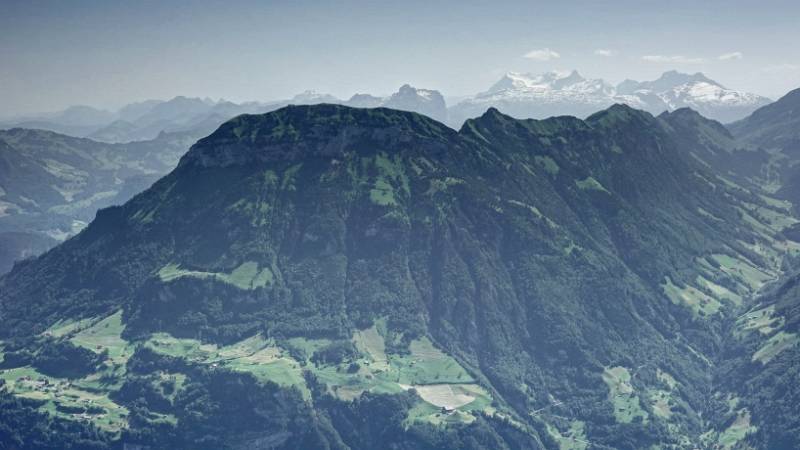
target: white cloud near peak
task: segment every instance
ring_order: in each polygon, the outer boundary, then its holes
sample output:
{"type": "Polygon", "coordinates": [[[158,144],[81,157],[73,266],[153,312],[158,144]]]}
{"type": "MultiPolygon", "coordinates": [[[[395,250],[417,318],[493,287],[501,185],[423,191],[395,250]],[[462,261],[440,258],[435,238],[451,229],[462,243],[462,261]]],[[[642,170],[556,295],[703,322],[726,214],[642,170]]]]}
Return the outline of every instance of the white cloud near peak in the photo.
{"type": "Polygon", "coordinates": [[[560,54],[559,53],[548,48],[541,49],[532,50],[522,56],[525,58],[534,60],[539,61],[547,61],[560,58],[560,54]]]}
{"type": "Polygon", "coordinates": [[[722,61],[735,60],[739,60],[743,58],[743,53],[738,51],[734,51],[736,52],[731,52],[719,55],[717,59],[721,60],[722,61]]]}
{"type": "Polygon", "coordinates": [[[593,51],[594,55],[608,57],[617,55],[617,51],[609,49],[597,49],[593,51]]]}

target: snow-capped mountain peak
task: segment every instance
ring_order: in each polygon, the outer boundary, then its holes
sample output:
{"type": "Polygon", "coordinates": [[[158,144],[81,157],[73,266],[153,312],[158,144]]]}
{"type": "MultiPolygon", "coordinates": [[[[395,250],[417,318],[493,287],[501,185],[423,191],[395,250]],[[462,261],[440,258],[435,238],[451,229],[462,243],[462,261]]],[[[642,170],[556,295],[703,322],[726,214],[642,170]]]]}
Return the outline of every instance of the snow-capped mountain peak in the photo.
{"type": "Polygon", "coordinates": [[[770,100],[756,94],[730,89],[698,72],[694,74],[687,74],[674,71],[668,71],[661,75],[657,80],[639,83],[627,80],[617,87],[618,93],[624,93],[650,99],[650,106],[658,107],[669,110],[673,110],[685,107],[689,107],[709,117],[724,121],[736,120],[741,113],[745,115],[755,109],[768,103],[770,100]],[[655,99],[659,100],[663,105],[654,104],[655,99]]]}
{"type": "Polygon", "coordinates": [[[496,107],[510,115],[523,118],[541,118],[561,114],[584,116],[616,103],[622,103],[657,114],[667,110],[690,107],[708,117],[722,121],[731,121],[745,116],[757,108],[769,102],[766,98],[750,93],[729,89],[699,72],[692,74],[670,71],[664,73],[656,80],[641,82],[627,79],[615,87],[601,79],[588,79],[574,71],[552,71],[537,75],[517,72],[508,72],[488,90],[466,100],[451,108],[451,119],[455,125],[465,118],[479,115],[489,107],[496,107]]]}
{"type": "Polygon", "coordinates": [[[411,97],[418,97],[424,100],[429,101],[433,101],[436,96],[442,96],[438,91],[426,89],[416,88],[408,84],[403,84],[405,85],[401,86],[397,93],[393,94],[391,97],[397,99],[411,97]]]}
{"type": "Polygon", "coordinates": [[[484,94],[489,95],[508,90],[527,91],[539,91],[549,89],[560,89],[580,82],[587,81],[575,70],[571,71],[552,71],[537,75],[528,73],[514,72],[508,72],[484,94]]]}

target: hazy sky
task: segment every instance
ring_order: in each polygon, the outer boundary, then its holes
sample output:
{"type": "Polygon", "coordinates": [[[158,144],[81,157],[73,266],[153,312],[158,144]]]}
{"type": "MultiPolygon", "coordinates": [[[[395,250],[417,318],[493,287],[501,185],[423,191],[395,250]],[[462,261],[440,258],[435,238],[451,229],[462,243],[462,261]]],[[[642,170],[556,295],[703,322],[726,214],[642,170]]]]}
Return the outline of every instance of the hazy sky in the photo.
{"type": "Polygon", "coordinates": [[[309,88],[347,98],[355,92],[391,93],[404,83],[441,90],[447,97],[484,91],[507,70],[541,72],[553,69],[578,69],[583,75],[618,82],[625,78],[654,79],[664,70],[701,71],[727,86],[777,98],[800,84],[800,1],[702,1],[601,1],[516,1],[512,2],[436,1],[228,1],[0,0],[0,116],[58,109],[77,103],[113,109],[129,101],[180,95],[259,101],[286,98],[309,88]]]}

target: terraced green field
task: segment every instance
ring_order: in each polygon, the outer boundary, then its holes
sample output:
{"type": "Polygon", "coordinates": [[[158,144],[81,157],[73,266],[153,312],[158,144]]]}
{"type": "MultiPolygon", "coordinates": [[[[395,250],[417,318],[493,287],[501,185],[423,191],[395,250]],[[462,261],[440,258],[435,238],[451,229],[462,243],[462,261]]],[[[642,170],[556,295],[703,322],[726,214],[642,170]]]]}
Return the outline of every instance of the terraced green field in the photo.
{"type": "Polygon", "coordinates": [[[69,420],[90,421],[100,428],[109,432],[116,433],[127,426],[127,418],[129,411],[124,407],[113,402],[108,396],[109,390],[103,388],[96,375],[82,379],[74,380],[52,377],[43,374],[31,367],[27,366],[19,368],[0,370],[0,379],[5,380],[5,385],[9,392],[16,396],[43,401],[40,411],[69,420]]]}
{"type": "Polygon", "coordinates": [[[309,399],[310,393],[305,384],[300,363],[291,357],[287,351],[275,345],[274,341],[265,339],[259,334],[229,346],[219,347],[213,344],[204,344],[194,339],[180,339],[164,333],[153,334],[143,345],[160,354],[184,359],[192,363],[206,365],[223,370],[229,370],[250,373],[261,382],[271,382],[288,387],[297,387],[309,399]]]}
{"type": "MultiPolygon", "coordinates": [[[[311,361],[314,354],[332,344],[331,340],[292,338],[280,345],[258,334],[226,347],[203,343],[195,339],[177,338],[165,333],[156,333],[141,341],[130,342],[122,337],[125,327],[122,321],[122,311],[113,314],[69,323],[58,323],[43,333],[52,338],[66,339],[76,345],[107,356],[99,371],[80,379],[68,380],[46,376],[30,366],[6,370],[0,375],[14,395],[43,400],[42,410],[72,420],[89,420],[104,429],[117,432],[127,426],[128,410],[110,400],[109,394],[121,386],[127,363],[137,346],[141,345],[159,354],[182,359],[191,364],[203,365],[214,369],[249,373],[261,382],[273,382],[286,387],[296,387],[308,401],[310,394],[302,371],[310,370],[331,394],[345,401],[353,400],[365,392],[392,393],[414,390],[420,399],[407,418],[407,423],[422,421],[433,424],[468,423],[475,419],[474,412],[481,411],[499,414],[491,405],[492,398],[457,361],[434,346],[428,338],[422,337],[411,342],[406,354],[387,353],[384,335],[386,325],[381,321],[369,328],[355,332],[351,338],[358,355],[335,364],[311,361]],[[302,361],[298,361],[289,348],[301,351],[307,357],[302,361]]],[[[186,375],[179,373],[159,373],[154,388],[163,389],[160,380],[177,387],[164,397],[174,396],[186,380],[186,375]]],[[[163,275],[166,280],[197,275],[172,264],[163,275]]],[[[175,417],[165,416],[152,419],[173,422],[175,417]]],[[[247,278],[257,271],[249,270],[247,278]]]]}
{"type": "Polygon", "coordinates": [[[475,383],[474,379],[455,360],[439,350],[425,337],[411,342],[408,355],[387,354],[384,339],[379,329],[384,326],[380,323],[370,328],[355,332],[352,340],[360,356],[335,364],[315,363],[310,360],[313,354],[331,344],[331,340],[294,338],[288,340],[287,346],[302,350],[306,357],[306,361],[298,361],[291,356],[289,351],[260,336],[255,336],[229,346],[219,347],[192,339],[179,339],[163,333],[154,335],[143,344],[160,354],[181,358],[196,364],[210,365],[221,370],[232,370],[250,373],[260,380],[299,388],[308,399],[310,394],[303,378],[303,370],[310,370],[322,384],[327,386],[328,392],[342,400],[353,400],[365,392],[382,393],[397,393],[414,388],[424,403],[433,407],[432,413],[419,416],[425,409],[416,409],[414,421],[423,417],[435,423],[442,407],[462,413],[448,419],[471,417],[469,412],[487,409],[491,403],[491,394],[475,383]]]}
{"type": "Polygon", "coordinates": [[[696,317],[704,317],[712,315],[718,312],[722,306],[718,300],[693,286],[688,285],[682,288],[674,284],[669,277],[665,277],[665,281],[661,288],[674,304],[680,305],[684,305],[690,308],[696,317]]]}

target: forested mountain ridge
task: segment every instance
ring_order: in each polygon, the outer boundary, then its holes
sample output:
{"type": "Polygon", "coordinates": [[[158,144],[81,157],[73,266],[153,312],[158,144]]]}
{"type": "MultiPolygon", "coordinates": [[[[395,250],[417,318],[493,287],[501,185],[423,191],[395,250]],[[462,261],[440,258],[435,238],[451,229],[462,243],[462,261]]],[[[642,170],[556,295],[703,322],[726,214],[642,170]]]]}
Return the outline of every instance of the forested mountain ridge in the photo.
{"type": "MultiPolygon", "coordinates": [[[[7,413],[0,422],[43,423],[44,411],[65,431],[51,448],[123,442],[157,447],[231,448],[261,447],[370,448],[388,441],[397,448],[681,448],[746,446],[746,432],[764,428],[765,414],[737,403],[709,418],[709,406],[721,402],[713,374],[726,346],[726,328],[755,293],[786,270],[799,246],[782,232],[794,223],[787,205],[712,169],[701,153],[725,144],[725,132],[698,115],[659,117],[620,104],[586,118],[558,117],[540,121],[512,119],[493,108],[456,131],[416,113],[318,105],[287,107],[267,114],[238,116],[193,146],[171,173],[123,205],[101,210],[86,230],[36,260],[22,263],[0,280],[0,317],[7,413]],[[714,142],[683,132],[677,129],[714,130],[714,142]],[[83,429],[76,416],[97,427],[83,429]],[[73,355],[66,366],[58,355],[73,355]]],[[[31,437],[14,427],[2,437],[30,447],[31,437]]]]}

